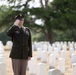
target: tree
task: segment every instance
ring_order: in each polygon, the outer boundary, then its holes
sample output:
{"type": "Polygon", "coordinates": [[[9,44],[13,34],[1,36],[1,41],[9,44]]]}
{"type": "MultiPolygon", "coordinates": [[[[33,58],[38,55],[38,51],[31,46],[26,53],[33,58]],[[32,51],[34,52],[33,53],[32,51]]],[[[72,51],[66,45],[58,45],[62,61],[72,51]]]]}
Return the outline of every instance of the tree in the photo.
{"type": "MultiPolygon", "coordinates": [[[[68,32],[68,35],[70,32],[71,39],[74,39],[72,40],[76,41],[75,39],[76,39],[75,35],[76,29],[76,15],[75,17],[76,13],[76,8],[75,10],[76,6],[76,0],[54,0],[52,3],[53,6],[56,11],[56,12],[61,14],[62,15],[58,16],[57,20],[58,20],[60,24],[58,25],[61,25],[62,28],[60,28],[64,31],[68,32]],[[69,32],[67,31],[68,29],[69,31],[69,32]],[[61,19],[58,19],[59,18],[61,19]],[[63,24],[63,25],[62,26],[62,24],[63,24]]],[[[68,36],[68,38],[69,38],[69,37],[68,36]]]]}
{"type": "MultiPolygon", "coordinates": [[[[56,37],[54,37],[54,31],[57,30],[62,31],[66,31],[68,29],[72,29],[70,30],[76,31],[76,24],[75,26],[76,22],[76,15],[75,17],[76,13],[76,8],[75,10],[76,6],[76,1],[74,0],[52,0],[54,1],[50,3],[49,0],[40,0],[41,7],[34,8],[33,6],[33,8],[29,8],[29,7],[28,3],[33,0],[26,0],[22,5],[21,2],[23,0],[8,0],[10,4],[11,3],[15,3],[14,4],[11,8],[10,6],[11,11],[10,14],[7,14],[8,19],[7,21],[9,21],[9,17],[11,14],[10,22],[11,24],[14,17],[12,17],[19,13],[21,13],[25,14],[26,18],[25,19],[26,24],[25,22],[26,27],[28,25],[29,27],[37,32],[41,32],[44,33],[47,38],[47,40],[51,43],[53,43],[56,37]],[[36,19],[37,21],[39,18],[42,22],[40,25],[36,23],[36,19]],[[25,7],[21,10],[18,9],[20,9],[22,8],[20,7],[25,7]],[[16,6],[16,1],[18,1],[18,3],[16,6]]],[[[5,19],[4,17],[3,21],[6,21],[6,17],[5,19]]],[[[0,22],[3,23],[5,22],[0,22]]]]}

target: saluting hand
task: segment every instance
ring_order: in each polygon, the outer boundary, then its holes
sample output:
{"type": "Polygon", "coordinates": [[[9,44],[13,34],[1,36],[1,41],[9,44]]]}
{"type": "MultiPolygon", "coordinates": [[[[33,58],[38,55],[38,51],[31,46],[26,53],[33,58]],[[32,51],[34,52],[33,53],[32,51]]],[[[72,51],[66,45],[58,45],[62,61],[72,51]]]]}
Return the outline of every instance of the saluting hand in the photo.
{"type": "Polygon", "coordinates": [[[18,26],[20,22],[21,21],[17,19],[14,23],[14,25],[18,26]]]}

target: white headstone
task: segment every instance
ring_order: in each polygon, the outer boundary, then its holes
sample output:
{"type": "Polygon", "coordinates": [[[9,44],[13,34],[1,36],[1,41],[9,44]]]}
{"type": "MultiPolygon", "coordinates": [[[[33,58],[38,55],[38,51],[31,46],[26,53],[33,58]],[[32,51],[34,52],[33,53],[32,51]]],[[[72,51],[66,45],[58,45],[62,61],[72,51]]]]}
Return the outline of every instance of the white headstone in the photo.
{"type": "Polygon", "coordinates": [[[74,42],[68,42],[69,49],[70,48],[74,48],[74,42]]]}
{"type": "Polygon", "coordinates": [[[0,50],[0,54],[4,54],[4,50],[0,50]]]}
{"type": "Polygon", "coordinates": [[[67,50],[67,45],[65,44],[62,45],[62,50],[67,50]]]}
{"type": "Polygon", "coordinates": [[[64,58],[65,60],[66,56],[66,50],[62,50],[61,53],[61,58],[64,58]]]}
{"type": "Polygon", "coordinates": [[[76,63],[73,63],[72,66],[72,75],[76,75],[76,63]]]}
{"type": "Polygon", "coordinates": [[[47,52],[47,46],[48,45],[44,44],[43,43],[42,50],[47,52]]]}
{"type": "Polygon", "coordinates": [[[0,41],[0,46],[4,47],[3,46],[3,42],[1,41],[0,41]]]}
{"type": "Polygon", "coordinates": [[[55,47],[56,47],[54,42],[52,45],[53,50],[55,47]]]}
{"type": "Polygon", "coordinates": [[[0,63],[5,63],[5,57],[4,50],[2,42],[0,42],[0,63]]]}
{"type": "Polygon", "coordinates": [[[0,53],[0,57],[4,57],[6,56],[2,53],[1,55],[0,53]]]}
{"type": "Polygon", "coordinates": [[[4,57],[0,57],[0,62],[5,62],[5,58],[4,57]]]}
{"type": "Polygon", "coordinates": [[[36,44],[37,49],[40,48],[41,48],[42,51],[42,43],[41,42],[37,42],[37,46],[36,44]]]}
{"type": "Polygon", "coordinates": [[[46,51],[42,51],[41,57],[41,61],[42,63],[46,63],[47,61],[47,52],[46,51]]]}
{"type": "Polygon", "coordinates": [[[0,62],[0,75],[6,75],[6,63],[0,62]]]}
{"type": "Polygon", "coordinates": [[[50,60],[49,58],[50,63],[50,67],[48,68],[55,68],[55,63],[56,59],[54,55],[55,54],[50,54],[50,60]]]}
{"type": "Polygon", "coordinates": [[[4,48],[2,42],[0,42],[0,51],[4,51],[4,48]]]}
{"type": "Polygon", "coordinates": [[[44,63],[38,63],[37,68],[37,75],[46,75],[47,67],[46,69],[46,64],[44,63]]]}
{"type": "Polygon", "coordinates": [[[76,41],[74,44],[74,48],[76,51],[76,41]]]}
{"type": "Polygon", "coordinates": [[[13,44],[12,41],[7,41],[6,46],[7,46],[11,49],[13,44]]]}
{"type": "Polygon", "coordinates": [[[37,50],[37,42],[34,42],[33,47],[34,45],[34,50],[37,50]]]}
{"type": "Polygon", "coordinates": [[[48,75],[61,75],[61,74],[60,70],[55,69],[51,69],[48,71],[48,75]]]}
{"type": "Polygon", "coordinates": [[[32,43],[32,50],[35,51],[34,46],[32,43]]]}
{"type": "Polygon", "coordinates": [[[55,58],[58,58],[59,51],[58,48],[54,48],[54,54],[55,58]]]}
{"type": "Polygon", "coordinates": [[[65,59],[63,58],[59,58],[58,63],[58,69],[62,72],[60,73],[65,74],[65,59]]]}
{"type": "Polygon", "coordinates": [[[35,58],[31,58],[31,60],[29,60],[28,64],[29,70],[29,74],[31,75],[35,75],[37,70],[37,60],[35,58]]]}
{"type": "Polygon", "coordinates": [[[70,55],[74,53],[74,48],[70,48],[69,51],[70,49],[70,55]]]}
{"type": "Polygon", "coordinates": [[[41,59],[41,55],[42,51],[41,48],[38,48],[37,51],[37,59],[41,59]]]}
{"type": "Polygon", "coordinates": [[[51,54],[53,50],[52,46],[49,45],[48,48],[48,54],[51,54]]]}
{"type": "Polygon", "coordinates": [[[73,53],[71,56],[71,64],[76,63],[76,55],[73,53]]]}

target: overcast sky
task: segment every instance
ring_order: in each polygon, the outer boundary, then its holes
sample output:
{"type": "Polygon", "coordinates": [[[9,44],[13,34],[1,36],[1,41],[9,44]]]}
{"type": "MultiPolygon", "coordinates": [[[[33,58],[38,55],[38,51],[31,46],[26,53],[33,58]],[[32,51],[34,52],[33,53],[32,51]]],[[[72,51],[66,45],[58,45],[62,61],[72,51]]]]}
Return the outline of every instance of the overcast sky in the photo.
{"type": "MultiPolygon", "coordinates": [[[[30,8],[33,7],[39,7],[40,5],[39,0],[33,0],[29,2],[30,8]]],[[[0,0],[0,5],[8,5],[7,0],[0,0]]],[[[27,0],[23,0],[22,3],[23,3],[27,0]]],[[[51,2],[54,0],[49,0],[51,2]]],[[[44,2],[44,0],[43,0],[43,4],[44,2]]]]}

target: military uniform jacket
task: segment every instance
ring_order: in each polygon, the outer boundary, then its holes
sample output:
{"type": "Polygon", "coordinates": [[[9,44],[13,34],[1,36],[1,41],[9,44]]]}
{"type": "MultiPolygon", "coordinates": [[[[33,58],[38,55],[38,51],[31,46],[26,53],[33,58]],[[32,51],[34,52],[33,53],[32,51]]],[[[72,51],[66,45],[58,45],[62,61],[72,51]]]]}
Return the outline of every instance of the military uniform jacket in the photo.
{"type": "Polygon", "coordinates": [[[20,28],[17,26],[13,25],[7,32],[7,35],[11,37],[13,42],[13,45],[10,53],[10,57],[16,59],[28,59],[28,56],[32,57],[32,49],[31,38],[31,34],[29,28],[25,27],[24,26],[20,28]]]}

